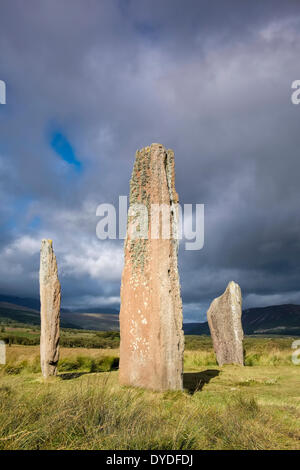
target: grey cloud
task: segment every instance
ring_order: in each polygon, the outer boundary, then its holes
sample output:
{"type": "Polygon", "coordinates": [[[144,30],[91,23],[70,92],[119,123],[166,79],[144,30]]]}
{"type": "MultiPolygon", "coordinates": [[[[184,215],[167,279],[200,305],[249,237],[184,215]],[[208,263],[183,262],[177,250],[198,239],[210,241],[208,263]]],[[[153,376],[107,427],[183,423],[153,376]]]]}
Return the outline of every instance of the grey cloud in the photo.
{"type": "MultiPolygon", "coordinates": [[[[205,203],[205,247],[199,252],[180,251],[180,270],[185,310],[190,319],[202,315],[212,298],[221,293],[231,278],[240,283],[249,306],[273,299],[288,302],[299,298],[299,226],[298,191],[299,108],[290,104],[291,82],[298,78],[299,38],[299,3],[293,1],[229,2],[216,8],[214,2],[198,1],[82,1],[26,1],[13,0],[1,7],[0,28],[0,69],[8,88],[8,104],[0,112],[0,154],[5,169],[1,184],[1,194],[5,203],[2,213],[5,220],[17,217],[15,225],[5,225],[0,238],[2,252],[20,237],[29,236],[35,239],[51,234],[62,266],[66,259],[76,259],[76,249],[86,258],[86,271],[70,262],[63,272],[63,283],[66,303],[71,304],[103,297],[114,299],[119,295],[120,277],[107,278],[92,274],[105,246],[108,254],[113,247],[121,253],[122,242],[98,243],[95,235],[97,203],[106,202],[116,203],[119,195],[127,193],[136,148],[158,141],[175,150],[177,187],[182,203],[205,203]],[[83,164],[84,172],[74,177],[49,146],[49,133],[53,126],[59,128],[69,140],[83,164]],[[41,227],[34,231],[27,222],[36,215],[41,216],[41,227]],[[24,209],[18,209],[18,200],[30,200],[24,209]]],[[[19,259],[6,257],[5,262],[12,275],[1,281],[0,290],[31,295],[37,292],[38,254],[23,253],[19,259]]],[[[119,261],[112,259],[110,271],[114,272],[119,261]]]]}

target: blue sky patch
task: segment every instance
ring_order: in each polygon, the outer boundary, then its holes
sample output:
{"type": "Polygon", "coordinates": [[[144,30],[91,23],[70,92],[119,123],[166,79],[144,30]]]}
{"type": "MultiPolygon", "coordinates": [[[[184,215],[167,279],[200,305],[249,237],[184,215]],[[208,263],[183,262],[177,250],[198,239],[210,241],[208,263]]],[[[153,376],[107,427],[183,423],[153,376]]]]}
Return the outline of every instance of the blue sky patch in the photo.
{"type": "Polygon", "coordinates": [[[62,160],[75,167],[76,171],[82,171],[82,165],[80,161],[76,157],[75,152],[72,146],[66,137],[60,132],[55,132],[52,136],[51,142],[51,146],[55,152],[59,155],[62,160]]]}
{"type": "Polygon", "coordinates": [[[34,216],[29,223],[29,228],[35,230],[39,229],[41,225],[41,217],[39,216],[34,216]]]}

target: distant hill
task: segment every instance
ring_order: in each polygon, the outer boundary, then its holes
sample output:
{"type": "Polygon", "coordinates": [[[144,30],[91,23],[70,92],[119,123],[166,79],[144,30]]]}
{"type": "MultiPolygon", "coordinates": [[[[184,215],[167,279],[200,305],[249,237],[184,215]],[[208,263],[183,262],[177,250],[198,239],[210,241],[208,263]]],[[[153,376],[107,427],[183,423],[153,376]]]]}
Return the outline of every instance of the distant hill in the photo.
{"type": "MultiPolygon", "coordinates": [[[[119,316],[117,310],[108,308],[101,308],[89,309],[77,311],[78,310],[72,311],[61,308],[61,324],[62,328],[101,330],[119,330],[119,316]]],[[[24,298],[0,295],[0,322],[14,322],[35,325],[40,325],[40,304],[39,300],[31,298],[24,298]]]]}
{"type": "MultiPolygon", "coordinates": [[[[259,334],[264,335],[272,335],[276,334],[281,335],[300,336],[300,305],[287,304],[285,305],[281,305],[247,309],[243,311],[242,317],[242,321],[244,332],[247,335],[259,334]]],[[[184,330],[186,335],[193,335],[210,334],[208,324],[209,323],[205,322],[203,323],[188,323],[184,324],[184,330]]]]}
{"type": "Polygon", "coordinates": [[[40,307],[40,300],[35,298],[23,298],[14,296],[4,295],[0,295],[0,302],[6,302],[12,304],[19,305],[17,306],[27,307],[39,311],[40,307]]]}
{"type": "Polygon", "coordinates": [[[66,322],[70,322],[78,328],[83,329],[104,331],[113,330],[119,330],[119,313],[103,313],[91,312],[86,312],[81,313],[73,312],[61,312],[61,318],[66,322]]]}
{"type": "Polygon", "coordinates": [[[269,334],[292,335],[300,335],[300,305],[288,304],[283,304],[285,305],[272,306],[260,308],[252,308],[243,311],[242,321],[245,333],[248,334],[269,334]]]}
{"type": "Polygon", "coordinates": [[[196,323],[184,323],[183,325],[184,333],[187,335],[210,335],[209,327],[207,322],[198,323],[194,322],[196,323]]]}
{"type": "Polygon", "coordinates": [[[40,323],[40,317],[39,312],[33,309],[24,306],[24,307],[7,302],[0,302],[0,321],[8,321],[8,322],[12,321],[22,323],[37,325],[40,323]]]}
{"type": "MultiPolygon", "coordinates": [[[[300,305],[287,304],[258,308],[247,309],[243,311],[242,320],[243,328],[246,335],[279,335],[300,336],[300,305]]],[[[98,308],[92,308],[75,310],[61,309],[61,326],[66,328],[100,330],[119,330],[119,315],[116,309],[100,307],[98,308]]],[[[0,295],[0,321],[11,321],[28,324],[40,325],[40,315],[39,311],[40,307],[39,299],[28,298],[0,295]]],[[[185,323],[183,327],[186,335],[208,335],[210,334],[207,322],[202,323],[185,323]]]]}
{"type": "MultiPolygon", "coordinates": [[[[16,305],[33,309],[39,311],[40,309],[40,302],[39,298],[25,298],[13,296],[5,295],[0,295],[0,303],[5,302],[16,305]]],[[[79,309],[72,309],[72,310],[64,308],[61,309],[62,312],[79,313],[90,313],[117,314],[120,312],[116,309],[103,307],[93,307],[95,308],[79,309]]]]}
{"type": "MultiPolygon", "coordinates": [[[[15,322],[25,324],[40,325],[40,311],[30,308],[26,306],[22,306],[15,304],[7,302],[0,302],[0,322],[15,322]]],[[[61,326],[64,328],[80,328],[80,327],[72,323],[70,318],[64,318],[62,311],[61,316],[61,326]]]]}
{"type": "Polygon", "coordinates": [[[66,312],[78,313],[82,313],[87,314],[87,313],[100,314],[112,314],[119,315],[119,310],[111,308],[103,307],[96,308],[98,307],[94,308],[82,309],[75,309],[69,310],[71,309],[65,309],[66,312]]]}

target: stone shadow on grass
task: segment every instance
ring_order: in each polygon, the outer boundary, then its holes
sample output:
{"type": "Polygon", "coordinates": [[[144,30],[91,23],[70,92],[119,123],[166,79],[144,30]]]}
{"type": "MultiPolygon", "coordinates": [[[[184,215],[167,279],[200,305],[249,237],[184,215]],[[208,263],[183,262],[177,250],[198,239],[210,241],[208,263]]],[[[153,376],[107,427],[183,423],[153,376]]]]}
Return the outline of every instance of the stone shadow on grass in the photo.
{"type": "Polygon", "coordinates": [[[60,379],[65,380],[69,380],[77,378],[82,376],[83,375],[91,373],[89,372],[69,372],[67,373],[59,373],[58,376],[60,379]]]}
{"type": "Polygon", "coordinates": [[[209,383],[211,379],[212,379],[220,374],[220,371],[216,369],[207,369],[207,370],[200,372],[192,372],[184,373],[183,376],[183,388],[187,390],[190,394],[194,394],[195,392],[200,391],[202,390],[205,384],[209,383]]]}

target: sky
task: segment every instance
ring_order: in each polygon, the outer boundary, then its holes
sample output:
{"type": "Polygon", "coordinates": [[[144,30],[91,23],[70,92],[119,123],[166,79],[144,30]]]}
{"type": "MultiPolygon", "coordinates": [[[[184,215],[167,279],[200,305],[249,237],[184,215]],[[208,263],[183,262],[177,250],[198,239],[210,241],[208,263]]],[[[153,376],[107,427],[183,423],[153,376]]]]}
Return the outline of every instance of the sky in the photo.
{"type": "Polygon", "coordinates": [[[204,321],[209,303],[224,291],[230,280],[240,283],[245,308],[287,303],[300,303],[300,219],[299,215],[300,137],[300,107],[291,102],[292,82],[300,79],[300,4],[298,0],[233,1],[175,0],[6,0],[0,4],[0,79],[6,82],[6,105],[0,104],[0,217],[0,294],[34,297],[39,296],[38,275],[41,238],[53,238],[62,289],[63,306],[72,308],[101,306],[118,308],[123,260],[123,240],[98,240],[96,208],[101,203],[117,204],[119,195],[127,195],[136,150],[156,141],[175,151],[176,187],[181,203],[205,204],[205,240],[203,250],[186,252],[182,243],[179,250],[179,268],[185,321],[204,321]]]}

